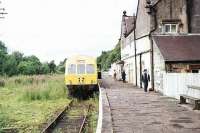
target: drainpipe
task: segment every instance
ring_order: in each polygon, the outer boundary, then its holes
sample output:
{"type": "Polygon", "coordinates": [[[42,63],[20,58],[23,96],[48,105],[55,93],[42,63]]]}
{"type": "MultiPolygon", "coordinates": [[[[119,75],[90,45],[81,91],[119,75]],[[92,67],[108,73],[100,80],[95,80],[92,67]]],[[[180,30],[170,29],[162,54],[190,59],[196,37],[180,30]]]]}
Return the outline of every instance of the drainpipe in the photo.
{"type": "Polygon", "coordinates": [[[150,91],[154,91],[154,59],[153,55],[154,57],[153,48],[153,41],[151,33],[149,37],[150,39],[150,50],[151,48],[150,52],[151,56],[150,54],[151,69],[151,82],[152,80],[151,84],[152,88],[151,87],[150,91]]]}
{"type": "Polygon", "coordinates": [[[157,19],[155,6],[162,0],[160,0],[156,3],[153,5],[152,5],[150,0],[147,0],[147,4],[146,8],[148,9],[147,13],[151,16],[149,17],[153,17],[154,21],[154,28],[150,31],[149,35],[150,41],[150,52],[151,56],[150,54],[151,69],[151,82],[152,80],[151,84],[152,88],[150,91],[154,91],[154,57],[153,48],[153,44],[152,33],[156,31],[157,27],[158,23],[157,25],[157,19]]]}
{"type": "MultiPolygon", "coordinates": [[[[137,62],[136,49],[137,51],[136,46],[136,37],[135,32],[136,34],[135,29],[134,27],[134,43],[135,47],[134,45],[135,49],[134,47],[135,59],[135,76],[136,86],[138,86],[137,83],[137,62]]],[[[135,23],[134,26],[136,26],[136,21],[133,23],[135,23]]]]}
{"type": "Polygon", "coordinates": [[[152,88],[150,91],[154,91],[154,58],[153,43],[153,39],[152,34],[155,30],[156,32],[157,26],[157,19],[156,12],[153,13],[154,21],[154,29],[150,31],[149,37],[150,39],[150,47],[151,51],[150,49],[151,53],[150,59],[151,61],[151,82],[152,80],[151,84],[152,88]]]}
{"type": "MultiPolygon", "coordinates": [[[[142,74],[142,70],[141,67],[142,69],[141,59],[142,61],[141,57],[142,59],[142,54],[138,55],[140,56],[140,78],[141,80],[142,74]]],[[[142,88],[142,81],[140,80],[140,88],[142,88]]]]}
{"type": "Polygon", "coordinates": [[[193,4],[192,2],[194,1],[186,0],[186,9],[187,19],[186,17],[187,21],[187,25],[188,29],[187,28],[189,34],[190,32],[191,34],[191,8],[193,4]]]}

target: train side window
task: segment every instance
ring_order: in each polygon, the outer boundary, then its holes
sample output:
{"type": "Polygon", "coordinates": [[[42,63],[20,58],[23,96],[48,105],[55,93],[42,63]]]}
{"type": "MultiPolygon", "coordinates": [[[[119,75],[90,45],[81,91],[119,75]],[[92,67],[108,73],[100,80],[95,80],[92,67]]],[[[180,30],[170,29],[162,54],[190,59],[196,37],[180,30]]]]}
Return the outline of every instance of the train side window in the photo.
{"type": "Polygon", "coordinates": [[[94,74],[95,73],[95,69],[93,64],[87,64],[86,68],[87,74],[94,74]]]}
{"type": "Polygon", "coordinates": [[[78,64],[77,67],[77,73],[80,74],[85,74],[85,64],[78,64]]]}
{"type": "Polygon", "coordinates": [[[76,74],[76,65],[75,64],[72,64],[68,65],[68,74],[76,74]]]}

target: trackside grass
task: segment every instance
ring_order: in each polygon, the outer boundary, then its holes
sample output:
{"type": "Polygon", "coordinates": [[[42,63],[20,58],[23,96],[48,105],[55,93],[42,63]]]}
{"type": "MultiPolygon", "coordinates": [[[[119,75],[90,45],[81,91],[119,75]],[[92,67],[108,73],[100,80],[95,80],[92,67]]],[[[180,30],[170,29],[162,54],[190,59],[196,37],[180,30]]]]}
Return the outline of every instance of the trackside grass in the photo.
{"type": "Polygon", "coordinates": [[[92,105],[91,107],[91,111],[89,112],[88,119],[88,126],[87,124],[85,131],[83,132],[88,133],[95,133],[96,131],[97,123],[98,119],[99,107],[98,109],[99,105],[99,97],[98,99],[99,95],[97,94],[95,94],[93,98],[90,98],[87,102],[87,103],[92,105]]]}
{"type": "Polygon", "coordinates": [[[45,123],[48,120],[52,118],[55,114],[55,112],[67,105],[70,101],[66,96],[67,94],[64,82],[64,75],[40,75],[38,76],[20,76],[8,78],[9,77],[0,77],[0,80],[4,82],[4,85],[0,86],[0,133],[4,129],[17,129],[18,132],[39,132],[41,125],[45,123]]]}

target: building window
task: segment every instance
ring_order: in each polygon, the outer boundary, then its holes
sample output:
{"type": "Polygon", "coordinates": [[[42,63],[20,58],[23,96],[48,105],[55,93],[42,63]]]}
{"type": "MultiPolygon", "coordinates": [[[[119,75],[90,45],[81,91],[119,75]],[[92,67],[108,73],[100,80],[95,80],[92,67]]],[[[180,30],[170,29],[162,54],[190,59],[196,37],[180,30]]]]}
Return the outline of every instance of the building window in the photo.
{"type": "Polygon", "coordinates": [[[163,33],[177,33],[178,31],[178,24],[164,24],[163,27],[163,33]]]}

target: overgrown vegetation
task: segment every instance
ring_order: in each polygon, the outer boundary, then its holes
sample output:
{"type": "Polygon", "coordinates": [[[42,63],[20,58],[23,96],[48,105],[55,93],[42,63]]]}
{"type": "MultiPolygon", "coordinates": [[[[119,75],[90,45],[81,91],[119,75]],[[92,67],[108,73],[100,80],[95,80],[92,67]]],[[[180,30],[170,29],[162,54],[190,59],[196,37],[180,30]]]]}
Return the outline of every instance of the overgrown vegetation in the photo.
{"type": "Polygon", "coordinates": [[[101,65],[103,71],[107,71],[111,66],[111,64],[121,59],[120,48],[120,40],[113,50],[109,51],[103,51],[101,55],[97,58],[97,63],[101,65]]]}
{"type": "Polygon", "coordinates": [[[9,76],[18,75],[29,75],[42,74],[57,73],[55,72],[63,73],[64,71],[64,66],[66,59],[63,62],[62,60],[58,66],[56,66],[54,60],[47,62],[41,63],[39,59],[35,56],[34,55],[30,56],[24,56],[24,54],[20,52],[16,51],[10,54],[8,54],[8,52],[7,48],[3,42],[1,40],[0,42],[0,75],[5,75],[9,76]]]}
{"type": "MultiPolygon", "coordinates": [[[[64,75],[58,75],[58,73],[64,73],[65,69],[65,65],[66,59],[56,66],[54,60],[47,62],[42,63],[36,56],[26,56],[22,53],[17,51],[9,53],[4,43],[0,41],[0,133],[5,130],[9,129],[9,132],[40,132],[41,128],[41,125],[45,124],[49,119],[54,117],[55,113],[56,112],[61,109],[71,101],[65,97],[68,95],[66,89],[64,82],[64,75]]],[[[96,98],[86,101],[93,103],[93,110],[90,116],[91,122],[90,120],[89,126],[94,132],[96,128],[96,124],[98,116],[98,108],[97,103],[98,99],[96,95],[96,98]]],[[[111,61],[116,61],[115,56],[117,51],[113,50],[114,51],[110,53],[113,55],[109,57],[111,61]]],[[[100,60],[102,64],[104,60],[100,60]]]]}
{"type": "Polygon", "coordinates": [[[38,76],[16,76],[9,78],[7,77],[3,78],[5,85],[0,87],[0,132],[6,128],[12,128],[16,129],[20,132],[39,132],[40,126],[44,123],[50,118],[52,118],[56,111],[61,109],[71,101],[65,97],[67,94],[64,82],[63,75],[40,75],[38,76]]]}
{"type": "Polygon", "coordinates": [[[87,127],[86,127],[84,132],[87,133],[95,133],[96,131],[98,119],[99,109],[99,95],[96,94],[93,98],[91,98],[87,101],[89,105],[90,103],[91,107],[91,111],[89,113],[88,118],[88,122],[87,127]]]}
{"type": "Polygon", "coordinates": [[[64,73],[65,71],[65,64],[67,60],[67,58],[64,59],[64,60],[60,62],[58,66],[56,68],[57,72],[59,72],[64,73]]]}

